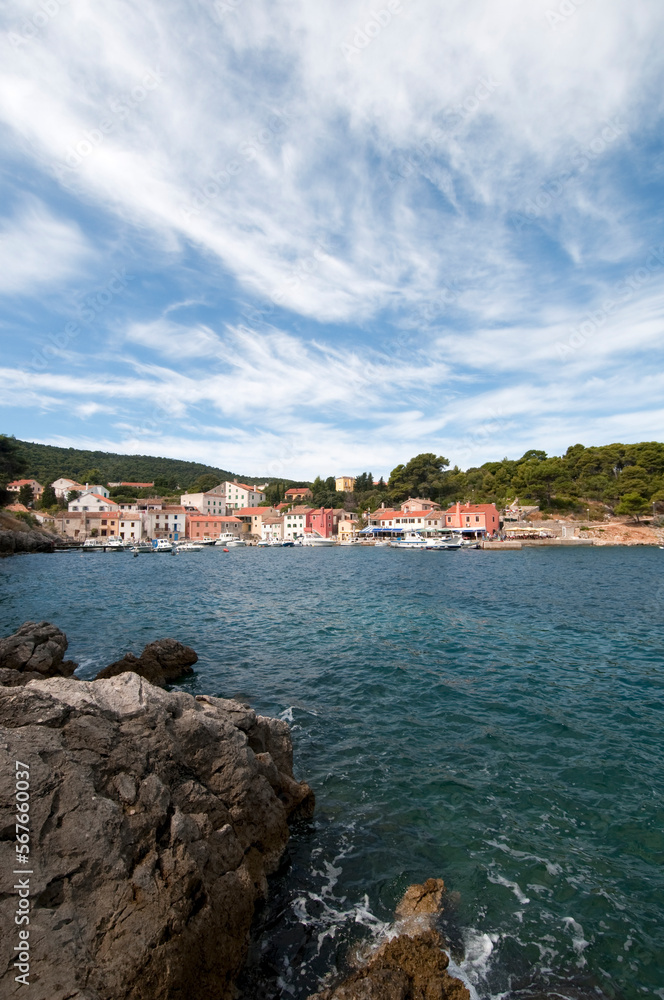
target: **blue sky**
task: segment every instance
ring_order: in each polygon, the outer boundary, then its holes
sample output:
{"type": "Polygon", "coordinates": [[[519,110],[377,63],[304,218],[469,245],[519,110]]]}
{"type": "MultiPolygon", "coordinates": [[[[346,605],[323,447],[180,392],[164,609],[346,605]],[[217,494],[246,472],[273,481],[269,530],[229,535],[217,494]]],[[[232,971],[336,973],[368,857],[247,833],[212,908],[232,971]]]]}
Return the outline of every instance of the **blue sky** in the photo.
{"type": "Polygon", "coordinates": [[[537,448],[560,454],[568,445],[661,439],[664,425],[663,315],[664,311],[663,5],[657,0],[502,0],[392,0],[385,4],[322,0],[119,0],[102,5],[84,0],[5,0],[0,45],[0,324],[0,428],[19,437],[48,443],[191,458],[249,474],[300,478],[371,470],[379,476],[421,451],[436,451],[463,467],[537,448]]]}

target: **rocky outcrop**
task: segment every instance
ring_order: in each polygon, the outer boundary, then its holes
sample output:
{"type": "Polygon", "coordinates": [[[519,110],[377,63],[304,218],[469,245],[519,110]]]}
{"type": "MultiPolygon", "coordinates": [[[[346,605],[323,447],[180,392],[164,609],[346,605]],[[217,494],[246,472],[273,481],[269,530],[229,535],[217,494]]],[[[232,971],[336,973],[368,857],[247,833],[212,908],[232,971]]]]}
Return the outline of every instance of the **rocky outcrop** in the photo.
{"type": "Polygon", "coordinates": [[[386,941],[371,953],[362,967],[349,975],[341,984],[313,995],[309,1000],[470,1000],[470,993],[461,981],[449,975],[447,971],[449,960],[444,950],[445,941],[436,926],[436,918],[440,912],[445,883],[439,879],[429,879],[422,885],[410,886],[396,909],[397,921],[386,941]]]}
{"type": "Polygon", "coordinates": [[[198,657],[194,650],[174,639],[164,638],[146,645],[139,658],[130,653],[100,671],[95,679],[104,679],[119,675],[124,672],[134,672],[160,687],[193,673],[192,665],[197,662],[198,657]]]}
{"type": "Polygon", "coordinates": [[[37,623],[29,621],[25,623],[13,634],[0,640],[0,684],[7,686],[17,686],[26,684],[29,680],[55,676],[67,677],[72,675],[77,666],[75,662],[63,658],[69,644],[66,635],[55,626],[45,621],[37,623]]]}
{"type": "Polygon", "coordinates": [[[21,553],[52,552],[60,539],[51,533],[34,528],[17,518],[12,517],[5,512],[0,512],[0,557],[21,553]]]}
{"type": "MultiPolygon", "coordinates": [[[[233,995],[232,981],[243,964],[254,905],[266,892],[266,876],[276,868],[289,836],[288,819],[313,812],[313,795],[307,785],[293,780],[291,744],[287,724],[262,717],[238,702],[160,690],[133,673],[89,682],[51,678],[19,688],[0,688],[0,852],[5,873],[15,868],[15,760],[30,767],[30,997],[35,1000],[225,1000],[233,995]]],[[[24,986],[14,981],[17,895],[6,888],[0,900],[0,996],[19,997],[24,986]]]]}

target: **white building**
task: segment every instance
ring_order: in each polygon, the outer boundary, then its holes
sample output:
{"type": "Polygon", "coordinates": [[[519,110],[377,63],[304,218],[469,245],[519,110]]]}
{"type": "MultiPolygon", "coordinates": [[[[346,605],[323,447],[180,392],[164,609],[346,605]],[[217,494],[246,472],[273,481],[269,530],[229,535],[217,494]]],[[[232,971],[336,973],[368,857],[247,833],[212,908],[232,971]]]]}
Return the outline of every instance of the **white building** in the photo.
{"type": "Polygon", "coordinates": [[[68,510],[71,512],[93,512],[100,511],[105,512],[118,510],[118,504],[101,495],[91,492],[84,492],[82,495],[68,503],[68,510]]]}
{"type": "Polygon", "coordinates": [[[296,539],[304,536],[307,525],[307,513],[311,512],[312,508],[306,507],[295,507],[283,515],[283,535],[284,539],[296,539]]]}
{"type": "Polygon", "coordinates": [[[133,513],[119,512],[119,525],[118,529],[119,537],[126,540],[133,540],[138,541],[143,538],[144,530],[143,521],[140,512],[134,511],[133,513]]]}
{"type": "Polygon", "coordinates": [[[261,528],[263,520],[268,517],[275,517],[279,516],[279,511],[273,507],[252,507],[248,508],[240,508],[234,512],[235,516],[243,522],[246,532],[261,538],[261,528]]]}
{"type": "Polygon", "coordinates": [[[144,512],[142,518],[146,534],[151,538],[168,538],[172,540],[184,539],[186,532],[186,511],[184,506],[172,505],[164,505],[159,509],[150,509],[144,512]]]}
{"type": "Polygon", "coordinates": [[[181,505],[188,507],[193,507],[202,513],[226,516],[228,512],[225,498],[226,494],[225,488],[225,484],[221,484],[206,492],[192,493],[186,493],[180,496],[181,505]]]}
{"type": "Polygon", "coordinates": [[[261,536],[263,540],[283,540],[284,517],[270,517],[263,519],[261,526],[261,536]]]}
{"type": "Polygon", "coordinates": [[[68,493],[72,491],[85,492],[85,486],[67,478],[60,478],[50,484],[53,488],[57,497],[61,499],[66,497],[68,493]]]}
{"type": "Polygon", "coordinates": [[[235,482],[226,481],[214,490],[223,490],[220,494],[225,500],[226,506],[234,510],[250,507],[256,507],[266,499],[265,493],[258,490],[254,487],[249,485],[235,482]]]}

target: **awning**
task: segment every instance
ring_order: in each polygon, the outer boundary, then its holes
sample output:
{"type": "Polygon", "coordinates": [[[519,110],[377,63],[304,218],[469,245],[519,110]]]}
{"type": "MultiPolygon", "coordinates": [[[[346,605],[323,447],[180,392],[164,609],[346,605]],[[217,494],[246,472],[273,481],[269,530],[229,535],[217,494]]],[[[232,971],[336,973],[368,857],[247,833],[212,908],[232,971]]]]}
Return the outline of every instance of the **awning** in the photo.
{"type": "Polygon", "coordinates": [[[373,535],[394,534],[403,533],[403,528],[383,528],[370,526],[363,529],[358,533],[361,535],[373,535]]]}

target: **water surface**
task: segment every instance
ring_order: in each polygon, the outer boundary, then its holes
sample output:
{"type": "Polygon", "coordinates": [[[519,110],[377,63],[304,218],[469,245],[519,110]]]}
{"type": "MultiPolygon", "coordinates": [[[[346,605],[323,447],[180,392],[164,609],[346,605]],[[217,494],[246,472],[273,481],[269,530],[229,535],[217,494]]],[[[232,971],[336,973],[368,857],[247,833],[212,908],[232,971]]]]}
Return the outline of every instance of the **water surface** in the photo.
{"type": "Polygon", "coordinates": [[[664,702],[664,552],[650,548],[535,549],[507,552],[424,552],[381,549],[254,549],[133,557],[128,553],[72,553],[26,556],[0,561],[0,628],[5,635],[27,619],[53,621],[65,631],[81,677],[161,636],[171,635],[196,648],[200,660],[185,689],[248,699],[257,710],[292,720],[297,775],[313,784],[318,802],[315,826],[296,833],[259,927],[245,988],[248,996],[305,998],[326,970],[345,961],[349,947],[382,931],[406,885],[432,876],[443,877],[448,887],[446,926],[455,959],[479,997],[547,995],[664,998],[664,840],[662,711],[664,702]]]}

